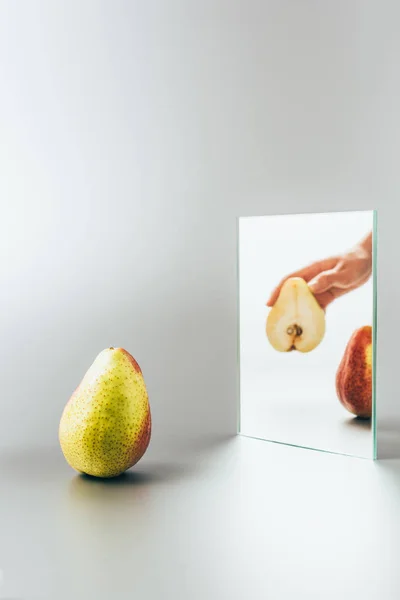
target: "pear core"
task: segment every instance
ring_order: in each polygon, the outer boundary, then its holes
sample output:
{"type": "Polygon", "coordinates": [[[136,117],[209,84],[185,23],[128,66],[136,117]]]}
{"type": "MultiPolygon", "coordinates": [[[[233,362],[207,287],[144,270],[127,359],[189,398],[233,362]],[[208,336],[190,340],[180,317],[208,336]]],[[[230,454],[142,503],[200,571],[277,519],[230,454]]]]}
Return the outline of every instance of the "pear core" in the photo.
{"type": "Polygon", "coordinates": [[[309,352],[319,345],[325,335],[325,313],[312,293],[304,279],[297,277],[287,279],[281,289],[278,299],[271,309],[267,318],[266,331],[268,339],[275,350],[282,352],[297,350],[301,352],[309,352]]]}

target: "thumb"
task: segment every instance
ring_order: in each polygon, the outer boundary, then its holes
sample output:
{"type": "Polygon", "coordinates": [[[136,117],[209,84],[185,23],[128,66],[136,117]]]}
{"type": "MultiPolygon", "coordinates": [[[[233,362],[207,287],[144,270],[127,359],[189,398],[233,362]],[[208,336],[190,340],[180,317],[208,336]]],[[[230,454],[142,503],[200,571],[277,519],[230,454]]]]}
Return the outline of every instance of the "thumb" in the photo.
{"type": "Polygon", "coordinates": [[[338,280],[338,270],[335,268],[330,270],[324,271],[318,275],[308,282],[308,285],[311,291],[315,294],[320,294],[328,290],[336,285],[338,280]]]}

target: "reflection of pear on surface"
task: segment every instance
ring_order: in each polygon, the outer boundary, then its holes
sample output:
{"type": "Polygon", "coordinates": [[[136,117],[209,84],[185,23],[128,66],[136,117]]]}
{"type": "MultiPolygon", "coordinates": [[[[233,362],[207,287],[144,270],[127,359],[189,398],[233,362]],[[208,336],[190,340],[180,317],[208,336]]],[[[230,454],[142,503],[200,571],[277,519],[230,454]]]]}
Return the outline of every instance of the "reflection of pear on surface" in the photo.
{"type": "Polygon", "coordinates": [[[282,287],[278,298],[268,315],[266,326],[266,331],[269,341],[275,350],[282,352],[297,350],[301,352],[309,352],[319,345],[325,335],[325,314],[304,279],[297,277],[287,279],[282,287]]]}
{"type": "Polygon", "coordinates": [[[140,367],[132,356],[123,348],[108,348],[98,355],[64,409],[59,426],[59,438],[62,451],[68,463],[77,471],[99,477],[114,477],[121,474],[139,461],[149,445],[151,433],[151,416],[146,387],[140,367]]]}

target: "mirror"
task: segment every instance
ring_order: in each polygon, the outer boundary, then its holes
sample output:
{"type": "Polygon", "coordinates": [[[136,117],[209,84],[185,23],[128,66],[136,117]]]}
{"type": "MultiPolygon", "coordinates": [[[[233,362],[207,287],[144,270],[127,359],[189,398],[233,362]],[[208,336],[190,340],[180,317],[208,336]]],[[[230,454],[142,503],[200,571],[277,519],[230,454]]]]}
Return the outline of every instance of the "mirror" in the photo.
{"type": "Polygon", "coordinates": [[[375,263],[376,211],[362,211],[244,217],[238,219],[239,337],[239,373],[240,387],[238,432],[243,435],[301,447],[367,458],[376,459],[375,404],[376,269],[375,263]]]}

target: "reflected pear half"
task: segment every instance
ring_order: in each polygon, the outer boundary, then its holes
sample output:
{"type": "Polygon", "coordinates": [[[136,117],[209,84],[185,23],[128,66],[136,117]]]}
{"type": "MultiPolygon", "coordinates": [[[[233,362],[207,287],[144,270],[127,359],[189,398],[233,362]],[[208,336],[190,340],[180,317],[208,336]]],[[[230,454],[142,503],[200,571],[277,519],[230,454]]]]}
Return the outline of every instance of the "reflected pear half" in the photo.
{"type": "Polygon", "coordinates": [[[267,317],[266,330],[268,340],[275,350],[282,352],[288,352],[292,350],[297,350],[304,353],[312,351],[321,343],[325,333],[325,313],[317,301],[304,279],[297,277],[287,279],[282,287],[278,298],[267,317]]]}

